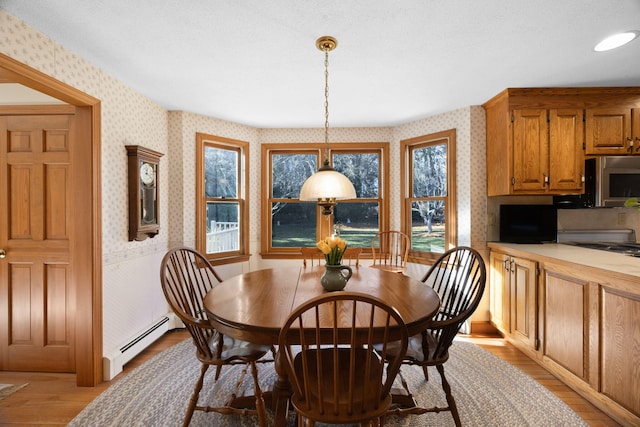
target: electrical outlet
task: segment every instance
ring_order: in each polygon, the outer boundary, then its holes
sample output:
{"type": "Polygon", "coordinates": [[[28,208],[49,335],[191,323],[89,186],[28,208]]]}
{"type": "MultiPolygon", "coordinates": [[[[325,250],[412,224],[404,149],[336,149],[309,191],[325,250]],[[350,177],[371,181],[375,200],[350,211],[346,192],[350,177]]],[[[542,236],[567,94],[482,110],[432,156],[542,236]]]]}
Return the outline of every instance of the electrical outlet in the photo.
{"type": "Polygon", "coordinates": [[[620,225],[625,225],[626,223],[626,213],[622,213],[622,212],[617,214],[617,224],[620,225]]]}

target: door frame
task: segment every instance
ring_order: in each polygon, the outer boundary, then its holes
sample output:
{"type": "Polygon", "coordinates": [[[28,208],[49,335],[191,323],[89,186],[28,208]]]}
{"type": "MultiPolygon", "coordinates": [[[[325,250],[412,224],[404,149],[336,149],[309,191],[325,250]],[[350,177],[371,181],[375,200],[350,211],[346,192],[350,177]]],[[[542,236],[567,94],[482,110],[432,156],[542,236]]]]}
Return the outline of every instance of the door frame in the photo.
{"type": "MultiPolygon", "coordinates": [[[[79,126],[83,127],[86,135],[90,135],[90,146],[82,151],[83,164],[73,166],[84,181],[88,183],[87,188],[90,192],[90,231],[83,241],[86,248],[75,248],[90,254],[86,257],[88,262],[76,263],[73,267],[72,277],[76,282],[75,326],[76,330],[76,375],[77,385],[92,387],[102,382],[102,265],[101,210],[101,104],[99,100],[52,77],[47,75],[0,52],[0,82],[18,83],[68,103],[75,106],[78,116],[79,126]],[[92,286],[79,286],[83,283],[90,283],[92,286]]],[[[78,245],[78,240],[75,236],[72,245],[78,245]]]]}

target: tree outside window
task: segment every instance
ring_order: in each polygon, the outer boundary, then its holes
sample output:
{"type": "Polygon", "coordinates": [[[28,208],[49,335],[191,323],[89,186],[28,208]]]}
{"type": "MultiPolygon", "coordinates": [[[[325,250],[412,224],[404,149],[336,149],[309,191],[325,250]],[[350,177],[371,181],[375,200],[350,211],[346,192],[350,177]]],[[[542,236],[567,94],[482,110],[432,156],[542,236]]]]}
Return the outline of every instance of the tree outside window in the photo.
{"type": "Polygon", "coordinates": [[[388,208],[384,205],[380,183],[385,180],[387,143],[363,144],[331,144],[328,153],[335,169],[349,178],[356,189],[357,198],[352,200],[340,200],[334,209],[334,216],[322,216],[316,203],[299,201],[298,197],[304,181],[315,172],[323,159],[324,144],[263,144],[263,170],[267,179],[262,180],[263,189],[262,254],[266,256],[298,252],[300,247],[314,246],[318,240],[333,232],[334,226],[351,247],[370,248],[372,236],[386,223],[388,208]]]}
{"type": "Polygon", "coordinates": [[[402,141],[402,168],[405,172],[402,191],[404,196],[403,209],[403,229],[411,238],[411,250],[410,255],[415,261],[420,258],[433,259],[456,244],[455,220],[455,129],[402,141]]]}
{"type": "Polygon", "coordinates": [[[248,159],[248,143],[199,133],[196,138],[197,142],[197,167],[198,165],[196,231],[198,251],[206,254],[208,259],[227,262],[243,260],[247,250],[248,222],[246,208],[246,192],[247,174],[246,159],[248,159]]]}

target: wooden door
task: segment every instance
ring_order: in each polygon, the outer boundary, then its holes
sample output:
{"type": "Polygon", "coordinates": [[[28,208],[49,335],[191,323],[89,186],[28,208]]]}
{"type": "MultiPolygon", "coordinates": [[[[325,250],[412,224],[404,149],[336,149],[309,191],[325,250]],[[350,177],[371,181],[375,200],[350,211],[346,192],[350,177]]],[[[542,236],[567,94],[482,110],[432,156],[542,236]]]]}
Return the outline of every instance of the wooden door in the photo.
{"type": "Polygon", "coordinates": [[[514,159],[513,166],[514,179],[513,188],[514,192],[528,192],[535,191],[539,193],[546,191],[548,180],[549,145],[547,119],[547,111],[543,109],[535,109],[531,110],[513,110],[513,155],[514,159]]]}
{"type": "Polygon", "coordinates": [[[549,111],[549,123],[550,128],[549,135],[549,190],[556,192],[584,192],[584,152],[583,148],[584,134],[583,109],[565,109],[559,110],[555,109],[549,111]]]}
{"type": "Polygon", "coordinates": [[[587,109],[585,118],[586,124],[586,131],[585,138],[587,155],[624,155],[628,154],[629,144],[631,137],[631,108],[619,107],[621,108],[614,108],[587,109]]]}
{"type": "MultiPolygon", "coordinates": [[[[71,245],[74,219],[71,155],[75,118],[74,114],[54,114],[50,115],[0,115],[0,248],[7,253],[0,261],[0,370],[67,372],[75,372],[75,300],[74,273],[72,269],[71,245]]],[[[61,108],[73,112],[73,107],[66,106],[61,108]]]]}

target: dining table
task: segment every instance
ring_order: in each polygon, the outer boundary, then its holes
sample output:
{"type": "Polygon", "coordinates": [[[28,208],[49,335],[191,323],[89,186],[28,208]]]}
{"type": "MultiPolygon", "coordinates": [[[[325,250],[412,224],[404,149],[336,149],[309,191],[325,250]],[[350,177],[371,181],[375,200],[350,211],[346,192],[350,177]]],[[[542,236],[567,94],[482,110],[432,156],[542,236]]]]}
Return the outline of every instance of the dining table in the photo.
{"type": "MultiPolygon", "coordinates": [[[[254,343],[276,346],[281,328],[294,309],[310,299],[328,292],[322,287],[320,279],[325,270],[324,266],[285,267],[257,270],[235,276],[223,281],[208,292],[204,299],[204,306],[212,326],[222,333],[230,337],[254,343]]],[[[407,275],[362,266],[352,268],[352,274],[343,291],[362,293],[376,297],[397,310],[403,318],[410,336],[418,334],[428,327],[440,305],[439,297],[431,287],[407,275]]],[[[275,413],[274,422],[276,426],[285,426],[287,417],[288,403],[291,391],[286,374],[279,369],[276,356],[276,370],[278,377],[270,393],[265,393],[265,401],[269,400],[275,413]]]]}

